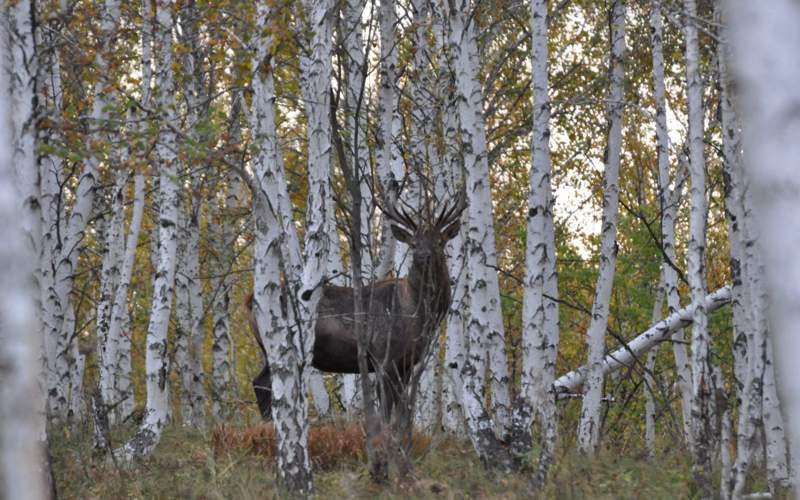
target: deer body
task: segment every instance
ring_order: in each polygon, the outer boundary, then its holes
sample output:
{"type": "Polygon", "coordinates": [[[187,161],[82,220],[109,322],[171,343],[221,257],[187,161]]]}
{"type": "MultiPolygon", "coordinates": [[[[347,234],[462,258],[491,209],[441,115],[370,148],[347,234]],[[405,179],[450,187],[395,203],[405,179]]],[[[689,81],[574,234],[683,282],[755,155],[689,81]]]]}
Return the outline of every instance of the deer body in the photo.
{"type": "MultiPolygon", "coordinates": [[[[393,396],[407,381],[414,366],[422,360],[436,334],[437,328],[446,315],[451,303],[450,281],[444,251],[444,244],[458,232],[458,217],[465,207],[465,200],[461,197],[449,211],[445,208],[435,223],[421,230],[406,213],[386,209],[395,238],[410,245],[412,262],[407,277],[382,280],[362,288],[362,317],[354,318],[354,290],[350,287],[325,285],[318,307],[311,365],[324,372],[359,374],[356,320],[361,324],[361,331],[366,333],[368,340],[367,353],[369,372],[379,372],[379,380],[384,386],[383,394],[390,400],[382,402],[390,409],[393,403],[393,396]]],[[[270,374],[265,350],[256,326],[252,294],[247,300],[252,331],[265,356],[265,367],[253,382],[262,417],[269,419],[271,401],[270,374]]]]}

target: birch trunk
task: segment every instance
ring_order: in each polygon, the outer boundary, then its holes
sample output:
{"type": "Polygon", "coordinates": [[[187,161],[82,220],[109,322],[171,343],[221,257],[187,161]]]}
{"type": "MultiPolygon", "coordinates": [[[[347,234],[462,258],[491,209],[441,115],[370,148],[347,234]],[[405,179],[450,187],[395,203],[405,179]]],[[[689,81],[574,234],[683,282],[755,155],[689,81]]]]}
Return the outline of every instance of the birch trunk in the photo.
{"type": "MultiPolygon", "coordinates": [[[[183,425],[189,427],[197,427],[202,425],[204,414],[204,397],[202,363],[203,337],[204,330],[202,325],[203,303],[201,292],[199,255],[200,236],[199,231],[199,196],[192,195],[191,200],[178,210],[185,211],[178,216],[178,231],[177,270],[175,279],[176,295],[175,293],[177,322],[175,356],[176,367],[181,381],[181,393],[180,402],[183,425]]],[[[193,187],[192,193],[198,193],[193,187]]]]}
{"type": "MultiPolygon", "coordinates": [[[[755,311],[760,304],[758,297],[760,285],[758,277],[753,273],[759,273],[757,255],[745,248],[755,244],[749,232],[752,221],[748,220],[745,207],[745,189],[741,160],[741,148],[738,118],[735,112],[728,65],[727,31],[721,23],[718,32],[720,36],[718,60],[721,89],[721,118],[723,130],[723,171],[726,183],[726,211],[728,218],[731,262],[734,341],[733,354],[736,391],[739,401],[739,416],[737,430],[737,448],[736,459],[729,478],[728,492],[734,499],[742,496],[757,440],[757,434],[761,423],[762,391],[762,379],[764,371],[764,333],[759,322],[765,311],[755,311]]],[[[714,14],[718,21],[723,17],[718,5],[714,14]]]]}
{"type": "Polygon", "coordinates": [[[125,244],[125,249],[120,270],[119,282],[114,296],[108,335],[108,347],[112,349],[107,355],[112,365],[113,373],[111,377],[113,382],[112,399],[106,401],[113,404],[121,400],[117,410],[110,415],[112,424],[123,421],[128,416],[135,406],[130,367],[131,339],[127,328],[128,318],[128,291],[130,286],[144,209],[145,181],[143,174],[136,173],[134,179],[134,186],[132,215],[125,244]]]}
{"type": "Polygon", "coordinates": [[[487,153],[482,91],[478,76],[480,57],[477,44],[477,27],[470,13],[471,7],[467,0],[463,0],[451,16],[452,29],[450,46],[456,60],[456,78],[459,97],[459,111],[463,157],[467,177],[466,184],[470,201],[467,237],[468,264],[471,278],[469,285],[470,309],[471,315],[468,325],[470,337],[486,339],[470,347],[473,356],[479,354],[474,350],[479,344],[485,348],[484,360],[475,360],[477,386],[482,386],[483,372],[488,365],[492,398],[492,410],[498,435],[505,436],[509,433],[510,419],[509,380],[498,281],[496,270],[497,265],[487,153]]]}
{"type": "Polygon", "coordinates": [[[800,348],[798,326],[798,301],[797,285],[800,269],[793,253],[786,250],[797,246],[799,231],[796,214],[798,209],[796,163],[800,150],[795,138],[800,131],[800,120],[794,111],[800,104],[796,83],[800,78],[795,48],[800,45],[800,33],[795,29],[800,17],[800,8],[795,2],[779,1],[768,7],[738,0],[731,4],[732,34],[737,56],[735,63],[737,85],[742,97],[744,152],[752,183],[753,200],[758,218],[752,222],[760,228],[765,256],[766,275],[771,299],[771,331],[775,349],[778,376],[790,427],[792,457],[800,456],[800,381],[792,368],[800,348]]]}
{"type": "Polygon", "coordinates": [[[791,481],[789,470],[787,451],[787,442],[784,421],[780,406],[773,362],[774,356],[771,336],[768,335],[766,341],[766,349],[765,368],[763,382],[763,424],[766,440],[766,465],[767,477],[773,491],[778,487],[788,487],[791,481]]]}
{"type": "Polygon", "coordinates": [[[119,455],[126,460],[142,457],[150,454],[158,443],[168,418],[169,400],[167,333],[174,291],[179,201],[176,160],[176,136],[172,128],[176,124],[172,59],[172,0],[157,0],[156,8],[155,44],[157,48],[156,71],[158,92],[157,102],[163,114],[156,150],[159,174],[159,234],[158,259],[155,276],[150,320],[148,324],[145,374],[147,397],[144,420],[137,434],[120,450],[119,455]]]}
{"type": "MultiPolygon", "coordinates": [[[[621,368],[631,366],[636,362],[636,358],[668,338],[678,329],[684,328],[692,323],[695,305],[693,304],[671,314],[630,341],[624,346],[605,356],[602,363],[604,375],[621,368]]],[[[585,367],[580,367],[563,375],[554,381],[552,389],[560,393],[577,391],[585,381],[585,367]]],[[[730,286],[725,286],[706,296],[701,305],[709,314],[730,302],[731,296],[730,286]]]]}
{"type": "Polygon", "coordinates": [[[514,452],[518,456],[526,455],[531,445],[531,425],[538,415],[542,430],[543,440],[540,461],[540,476],[543,476],[552,458],[557,432],[557,417],[554,399],[548,395],[555,376],[555,360],[559,341],[558,318],[557,291],[553,213],[553,198],[550,181],[551,169],[549,137],[550,137],[549,59],[547,22],[548,16],[548,4],[546,0],[533,0],[531,4],[531,42],[533,121],[526,249],[526,274],[523,299],[522,364],[520,398],[515,409],[519,422],[515,422],[514,452]]]}
{"type": "MultiPolygon", "coordinates": [[[[467,227],[467,214],[463,214],[458,235],[447,243],[448,272],[451,280],[452,302],[447,318],[444,363],[442,377],[442,416],[444,428],[456,434],[464,432],[463,390],[464,382],[460,374],[465,362],[464,337],[466,333],[469,303],[468,299],[467,260],[465,243],[467,227]]],[[[440,70],[439,83],[442,87],[441,96],[445,103],[443,118],[444,151],[441,155],[442,161],[442,178],[445,185],[442,192],[454,192],[465,184],[462,167],[459,158],[461,141],[459,137],[460,131],[458,116],[458,97],[453,80],[454,55],[451,50],[449,38],[450,32],[450,21],[445,1],[440,1],[434,14],[441,18],[440,53],[445,60],[440,60],[440,70]]]]}
{"type": "Polygon", "coordinates": [[[364,49],[362,17],[365,6],[364,0],[347,0],[343,6],[347,78],[346,101],[348,138],[347,151],[353,166],[352,170],[358,178],[362,200],[360,213],[361,221],[362,275],[369,280],[373,273],[372,216],[374,209],[369,162],[369,151],[367,141],[367,133],[368,97],[366,93],[366,68],[364,49]]]}
{"type": "MultiPolygon", "coordinates": [[[[145,179],[143,173],[135,173],[132,216],[126,241],[120,280],[112,308],[109,339],[120,339],[115,361],[115,376],[116,392],[123,401],[112,415],[112,423],[120,422],[126,419],[134,410],[135,402],[132,382],[131,351],[131,341],[128,305],[128,292],[130,287],[144,211],[145,179]]],[[[152,4],[149,0],[143,0],[142,6],[143,20],[140,32],[141,45],[142,77],[139,90],[142,105],[146,110],[151,106],[152,62],[152,54],[153,28],[155,24],[153,19],[152,4]]],[[[133,129],[133,134],[143,134],[146,130],[143,122],[133,129]]],[[[128,123],[133,123],[137,117],[135,111],[130,111],[128,123]]],[[[158,256],[157,244],[153,255],[158,256]]],[[[147,153],[141,152],[143,156],[147,159],[147,153]]]]}
{"type": "MultiPolygon", "coordinates": [[[[243,184],[236,173],[230,172],[227,177],[225,192],[217,195],[215,210],[218,223],[214,236],[216,275],[212,287],[215,291],[212,301],[212,370],[211,387],[212,413],[217,420],[223,420],[232,415],[233,409],[229,402],[235,387],[235,367],[231,328],[230,301],[234,283],[232,274],[237,261],[237,243],[240,233],[240,223],[238,219],[238,213],[244,206],[243,184]]],[[[241,139],[241,115],[244,104],[242,92],[237,92],[232,96],[231,127],[231,144],[237,144],[241,139]]]]}
{"type": "Polygon", "coordinates": [[[35,129],[25,127],[17,120],[26,114],[30,118],[34,113],[35,63],[33,56],[33,29],[30,3],[22,1],[11,7],[13,20],[0,31],[0,59],[3,63],[0,78],[0,116],[4,124],[12,121],[14,128],[0,127],[0,232],[5,236],[0,251],[0,377],[3,381],[0,387],[0,482],[4,496],[8,498],[37,500],[48,497],[42,472],[44,428],[44,396],[40,385],[39,374],[42,341],[37,312],[38,291],[31,279],[34,274],[36,253],[32,252],[40,243],[38,179],[34,150],[35,129]],[[9,51],[18,63],[20,54],[28,54],[31,72],[8,72],[7,62],[9,51]],[[25,23],[17,9],[27,8],[28,17],[25,23]],[[16,80],[9,85],[8,74],[15,75],[16,80]],[[16,161],[30,160],[22,165],[16,161]]]}
{"type": "MultiPolygon", "coordinates": [[[[400,93],[398,85],[398,53],[396,35],[396,29],[398,22],[395,6],[395,0],[380,0],[380,60],[379,69],[380,83],[378,109],[380,115],[377,150],[377,173],[385,193],[393,197],[405,177],[403,161],[398,143],[402,125],[398,110],[400,93]]],[[[395,240],[389,227],[388,222],[384,221],[382,228],[381,256],[375,270],[375,276],[379,279],[387,276],[394,269],[395,255],[403,249],[403,244],[395,240]]]]}
{"type": "MultiPolygon", "coordinates": [[[[321,286],[327,273],[330,226],[325,200],[330,196],[330,155],[329,84],[331,73],[331,20],[332,4],[327,1],[309,2],[304,5],[312,35],[310,57],[301,56],[302,85],[307,102],[309,149],[309,193],[304,267],[299,275],[293,262],[297,257],[290,238],[283,237],[291,220],[291,211],[285,211],[288,201],[280,202],[286,193],[274,119],[274,87],[272,74],[266,58],[272,42],[263,35],[259,36],[253,76],[254,103],[251,115],[251,127],[257,135],[259,147],[256,170],[260,192],[256,194],[257,237],[255,285],[255,300],[259,330],[272,334],[263,336],[272,374],[272,416],[278,432],[278,468],[282,484],[290,491],[306,495],[312,492],[312,478],[308,454],[308,403],[305,392],[309,377],[300,361],[307,358],[313,344],[316,306],[321,295],[321,286]],[[286,317],[281,310],[281,266],[285,273],[289,294],[284,298],[293,305],[286,308],[286,317]]],[[[258,5],[258,31],[264,33],[269,13],[269,6],[258,5]]]]}
{"type": "Polygon", "coordinates": [[[113,405],[118,402],[115,379],[116,371],[116,361],[119,341],[119,337],[112,338],[110,334],[113,304],[120,281],[121,267],[124,249],[124,236],[125,194],[128,176],[126,171],[120,169],[114,172],[114,184],[111,194],[110,213],[105,225],[105,244],[101,275],[101,288],[100,299],[97,307],[96,328],[99,367],[99,387],[103,405],[113,405]]]}
{"type": "Polygon", "coordinates": [[[584,395],[581,418],[578,431],[578,445],[580,450],[589,454],[594,454],[599,440],[603,375],[602,364],[605,348],[605,332],[607,327],[610,303],[616,264],[617,248],[616,236],[619,199],[619,177],[622,137],[624,93],[625,13],[626,7],[623,0],[614,0],[612,13],[611,28],[610,95],[608,112],[609,128],[604,171],[604,192],[601,234],[601,250],[599,271],[592,311],[592,318],[587,334],[588,355],[586,381],[584,385],[584,395]]]}
{"type": "Polygon", "coordinates": [[[711,416],[709,412],[710,392],[712,385],[710,366],[710,340],[708,332],[707,315],[703,302],[706,293],[705,260],[707,204],[705,194],[706,183],[703,136],[703,86],[699,71],[699,46],[696,22],[697,11],[696,0],[684,0],[687,19],[684,27],[686,42],[686,70],[688,105],[688,131],[691,187],[690,236],[688,255],[688,274],[692,303],[697,305],[694,310],[692,328],[692,370],[693,374],[692,423],[694,466],[695,479],[703,494],[710,495],[711,454],[711,416]]]}
{"type": "MultiPolygon", "coordinates": [[[[645,381],[645,393],[646,397],[645,412],[645,439],[649,455],[651,459],[655,457],[656,453],[656,430],[655,426],[656,406],[655,392],[654,388],[656,384],[655,376],[655,364],[657,352],[657,347],[649,350],[646,364],[645,381]]],[[[662,316],[663,305],[664,301],[664,274],[662,269],[661,277],[656,292],[653,309],[651,323],[656,324],[662,316]]]]}
{"type": "MultiPolygon", "coordinates": [[[[653,48],[653,70],[657,153],[658,157],[659,197],[661,208],[662,244],[665,257],[663,268],[664,283],[667,300],[668,313],[672,314],[681,308],[678,290],[675,228],[677,211],[681,193],[679,188],[673,190],[669,164],[669,146],[668,125],[666,113],[665,66],[663,51],[663,28],[661,6],[661,0],[652,0],[650,15],[651,37],[653,48]]],[[[680,395],[684,434],[687,443],[692,444],[691,423],[692,379],[691,365],[686,348],[683,330],[677,330],[672,336],[672,346],[676,369],[676,384],[680,395]]]]}

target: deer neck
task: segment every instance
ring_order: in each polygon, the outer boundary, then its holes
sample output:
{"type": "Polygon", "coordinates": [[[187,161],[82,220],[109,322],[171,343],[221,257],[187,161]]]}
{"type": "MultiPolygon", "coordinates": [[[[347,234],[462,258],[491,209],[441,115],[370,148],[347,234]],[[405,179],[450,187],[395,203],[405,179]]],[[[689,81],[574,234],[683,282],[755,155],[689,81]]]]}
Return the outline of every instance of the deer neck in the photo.
{"type": "Polygon", "coordinates": [[[422,262],[414,262],[409,270],[408,277],[409,283],[416,305],[424,311],[439,316],[444,314],[450,306],[450,279],[444,254],[436,254],[422,262]]]}

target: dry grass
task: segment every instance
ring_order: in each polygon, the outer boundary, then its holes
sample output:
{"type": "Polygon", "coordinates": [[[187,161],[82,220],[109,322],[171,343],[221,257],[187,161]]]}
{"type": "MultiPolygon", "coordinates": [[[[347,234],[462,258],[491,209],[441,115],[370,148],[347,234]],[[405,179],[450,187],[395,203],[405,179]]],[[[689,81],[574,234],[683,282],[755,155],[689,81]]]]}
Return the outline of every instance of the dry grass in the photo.
{"type": "MultiPolygon", "coordinates": [[[[309,454],[313,466],[322,470],[330,470],[337,467],[366,461],[366,453],[364,447],[364,432],[360,422],[333,421],[311,425],[309,432],[309,454]]],[[[247,454],[260,457],[271,461],[275,459],[277,440],[274,426],[270,423],[242,427],[220,425],[214,428],[211,434],[211,441],[215,459],[224,456],[247,454]]],[[[421,456],[430,448],[431,437],[415,432],[412,437],[412,454],[416,458],[421,456]]]]}
{"type": "MultiPolygon", "coordinates": [[[[363,434],[359,423],[336,421],[311,425],[309,446],[313,463],[316,498],[391,499],[421,498],[440,499],[480,498],[607,499],[646,499],[651,500],[697,498],[692,486],[690,460],[686,450],[674,447],[651,461],[634,445],[623,447],[610,443],[592,459],[574,452],[573,447],[563,439],[547,484],[540,490],[531,489],[531,471],[509,474],[483,469],[468,440],[454,436],[414,436],[414,473],[403,482],[379,486],[370,481],[363,449],[363,434]]],[[[53,429],[50,436],[59,499],[165,499],[180,498],[245,500],[283,497],[275,482],[275,433],[272,425],[224,425],[206,432],[174,426],[165,429],[162,441],[152,456],[130,467],[118,465],[92,452],[89,428],[72,432],[63,429],[53,429]]],[[[766,485],[762,477],[754,477],[747,491],[766,491],[766,485]]],[[[121,444],[134,429],[113,436],[115,444],[121,444]]],[[[776,498],[790,498],[787,493],[776,498]]]]}

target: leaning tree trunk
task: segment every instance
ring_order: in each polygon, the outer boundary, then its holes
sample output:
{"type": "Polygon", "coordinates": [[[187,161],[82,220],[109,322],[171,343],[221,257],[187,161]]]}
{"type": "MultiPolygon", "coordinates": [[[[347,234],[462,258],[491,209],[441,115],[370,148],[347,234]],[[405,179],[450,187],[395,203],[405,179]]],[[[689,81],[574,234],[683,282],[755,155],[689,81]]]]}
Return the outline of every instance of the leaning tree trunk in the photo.
{"type": "Polygon", "coordinates": [[[610,95],[608,112],[609,122],[604,174],[604,190],[599,273],[592,310],[591,320],[587,335],[587,342],[589,350],[582,412],[578,432],[578,447],[585,453],[594,454],[599,440],[602,391],[603,387],[603,371],[601,366],[605,349],[605,332],[607,327],[612,288],[614,279],[617,250],[616,236],[619,199],[619,175],[622,144],[622,134],[624,99],[624,68],[623,63],[625,48],[625,0],[615,0],[612,7],[611,28],[610,95]]]}
{"type": "Polygon", "coordinates": [[[702,302],[706,294],[705,259],[707,204],[705,194],[706,177],[705,170],[703,134],[703,85],[699,70],[699,46],[696,22],[697,11],[696,0],[684,0],[687,17],[684,28],[686,41],[686,77],[687,81],[689,152],[691,189],[690,236],[688,255],[688,276],[692,303],[696,305],[693,316],[692,331],[692,375],[693,379],[692,424],[695,480],[705,495],[710,495],[711,453],[711,418],[709,405],[713,383],[710,368],[710,343],[707,314],[702,302]]]}
{"type": "MultiPolygon", "coordinates": [[[[675,229],[677,210],[680,199],[681,189],[672,190],[669,163],[669,146],[668,125],[666,113],[665,66],[663,50],[663,28],[661,8],[661,0],[652,0],[651,5],[650,18],[652,47],[655,112],[656,138],[662,235],[662,244],[664,255],[663,274],[665,291],[667,298],[668,313],[672,314],[681,308],[678,286],[675,240],[675,229]]],[[[677,385],[681,400],[684,436],[691,449],[692,437],[690,425],[691,421],[691,401],[692,389],[691,366],[686,348],[683,330],[678,330],[673,334],[672,347],[675,360],[677,385]]]]}
{"type": "MultiPolygon", "coordinates": [[[[99,168],[102,158],[98,151],[89,151],[75,193],[75,201],[62,234],[62,244],[55,264],[54,291],[46,296],[55,300],[56,318],[54,325],[58,329],[44,334],[55,339],[54,359],[48,361],[58,386],[55,392],[50,392],[49,405],[50,413],[57,418],[64,418],[71,412],[74,418],[80,418],[83,410],[82,384],[84,356],[78,352],[76,343],[74,309],[71,297],[78,257],[86,228],[91,216],[94,202],[96,185],[99,177],[99,168]],[[61,393],[66,385],[69,389],[61,393]]],[[[101,21],[100,45],[95,54],[95,67],[98,77],[94,86],[94,98],[91,111],[92,141],[105,144],[108,139],[107,132],[109,128],[108,117],[113,95],[109,72],[115,33],[120,14],[118,0],[107,0],[100,9],[101,21]]],[[[54,219],[63,220],[66,214],[60,213],[54,219]]]]}
{"type": "Polygon", "coordinates": [[[123,459],[129,460],[149,455],[158,443],[169,414],[169,396],[167,336],[174,289],[177,242],[177,224],[179,205],[176,160],[176,135],[173,128],[176,124],[172,59],[172,0],[159,0],[156,4],[156,19],[155,40],[157,49],[156,74],[158,85],[157,103],[164,112],[156,148],[159,174],[159,205],[158,258],[154,281],[154,290],[146,343],[145,376],[147,395],[144,421],[136,434],[118,453],[123,459]]]}
{"type": "MultiPolygon", "coordinates": [[[[602,368],[605,375],[624,367],[630,367],[638,362],[638,357],[670,337],[675,331],[691,324],[696,305],[692,304],[671,314],[634,338],[626,343],[626,345],[605,356],[602,363],[602,368]]],[[[558,392],[573,392],[579,389],[585,381],[586,367],[579,367],[559,377],[553,384],[553,389],[558,392]]],[[[729,284],[706,296],[700,306],[710,313],[729,303],[731,298],[731,292],[729,284]]]]}

